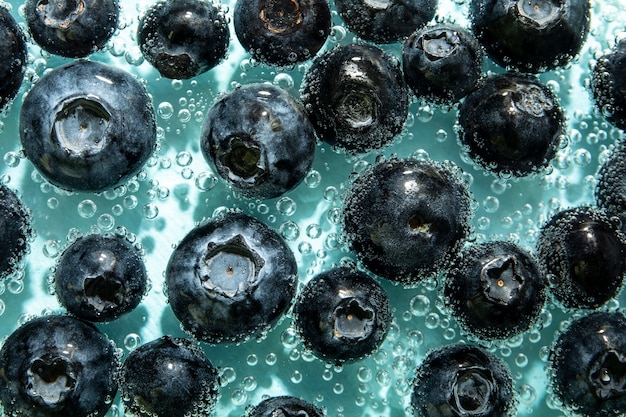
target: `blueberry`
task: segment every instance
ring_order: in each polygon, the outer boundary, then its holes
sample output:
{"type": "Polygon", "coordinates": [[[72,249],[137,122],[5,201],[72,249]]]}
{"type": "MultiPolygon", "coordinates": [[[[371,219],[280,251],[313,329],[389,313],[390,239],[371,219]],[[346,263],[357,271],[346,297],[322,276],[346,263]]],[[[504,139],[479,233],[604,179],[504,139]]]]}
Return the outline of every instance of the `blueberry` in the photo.
{"type": "Polygon", "coordinates": [[[0,400],[7,416],[40,417],[87,417],[104,416],[110,407],[117,390],[118,362],[113,344],[99,331],[92,325],[68,316],[53,315],[36,318],[22,325],[6,339],[0,351],[0,400]]]}
{"type": "Polygon", "coordinates": [[[553,391],[561,407],[571,411],[571,415],[589,417],[615,417],[626,414],[626,317],[620,312],[596,312],[578,319],[571,323],[567,329],[559,335],[555,344],[551,350],[549,374],[553,391]]]}
{"type": "Polygon", "coordinates": [[[453,104],[468,94],[478,81],[482,73],[483,55],[482,47],[472,33],[455,24],[445,23],[440,23],[435,25],[425,27],[414,32],[404,43],[402,54],[402,59],[404,74],[407,83],[417,96],[439,104],[453,104]]]}
{"type": "Polygon", "coordinates": [[[6,7],[0,5],[0,110],[2,110],[16,95],[23,81],[27,63],[27,51],[26,40],[22,30],[15,20],[11,15],[6,7]]]}
{"type": "Polygon", "coordinates": [[[590,0],[470,0],[469,13],[473,31],[484,46],[488,55],[499,65],[514,68],[522,72],[537,73],[565,66],[578,54],[588,34],[590,17],[590,0]]]}
{"type": "Polygon", "coordinates": [[[314,405],[308,402],[298,398],[290,396],[278,396],[268,398],[262,401],[257,405],[253,407],[247,412],[245,417],[306,417],[325,417],[325,412],[314,405]]]}
{"type": "Polygon", "coordinates": [[[626,231],[626,146],[620,142],[616,147],[610,156],[601,167],[597,175],[596,198],[598,206],[606,211],[609,216],[614,216],[620,219],[621,224],[620,227],[622,231],[626,231]]]}
{"type": "Polygon", "coordinates": [[[563,112],[555,95],[534,77],[511,73],[488,76],[467,96],[460,106],[458,120],[460,128],[459,135],[471,158],[484,168],[499,174],[512,174],[518,176],[524,176],[543,170],[555,155],[561,139],[565,132],[565,124],[563,112]]]}
{"type": "Polygon", "coordinates": [[[314,158],[316,139],[314,129],[299,103],[284,90],[268,84],[253,84],[247,85],[221,97],[212,107],[207,114],[201,131],[201,150],[206,159],[213,165],[220,176],[247,197],[265,199],[277,197],[296,187],[310,170],[314,158]]]}
{"type": "Polygon", "coordinates": [[[33,234],[31,226],[31,217],[30,210],[26,208],[16,194],[5,185],[0,185],[0,252],[2,255],[0,258],[0,280],[16,272],[19,268],[20,263],[25,256],[28,250],[28,243],[33,234]]]}
{"type": "Polygon", "coordinates": [[[61,0],[57,1],[43,0],[26,0],[24,6],[24,13],[29,31],[34,41],[46,51],[52,54],[73,58],[85,57],[94,52],[103,48],[118,26],[120,8],[117,0],[61,0]]]}
{"type": "Polygon", "coordinates": [[[185,330],[198,339],[210,343],[242,342],[252,337],[262,337],[289,308],[295,295],[297,280],[297,265],[293,254],[280,235],[261,222],[243,213],[227,212],[196,227],[181,241],[171,256],[166,271],[166,282],[171,308],[185,330]]]}
{"type": "Polygon", "coordinates": [[[379,149],[388,144],[401,132],[408,113],[408,90],[401,70],[391,57],[376,46],[363,44],[350,44],[338,46],[316,58],[305,75],[301,92],[306,111],[314,125],[320,139],[334,146],[352,153],[358,153],[379,149]]]}
{"type": "Polygon", "coordinates": [[[487,351],[471,345],[458,344],[439,348],[430,352],[416,371],[411,399],[411,409],[415,417],[505,417],[515,415],[517,402],[513,388],[513,382],[509,371],[504,363],[487,351]]]}
{"type": "Polygon", "coordinates": [[[135,308],[140,302],[147,289],[147,272],[142,258],[135,247],[128,240],[118,235],[103,235],[95,234],[79,238],[66,248],[60,257],[55,269],[55,292],[61,304],[72,314],[81,319],[100,322],[113,320],[135,308]]]}
{"type": "Polygon", "coordinates": [[[537,248],[538,257],[547,272],[550,282],[550,291],[559,303],[566,308],[578,308],[593,309],[601,307],[617,295],[621,289],[626,269],[626,244],[623,236],[614,223],[604,213],[593,207],[581,207],[561,211],[552,217],[541,229],[537,248]]]}
{"type": "Polygon", "coordinates": [[[98,192],[119,184],[137,173],[151,154],[156,144],[156,128],[154,110],[150,98],[144,88],[134,77],[120,69],[97,62],[79,60],[54,69],[46,75],[28,92],[22,107],[19,121],[21,142],[26,156],[46,179],[61,188],[73,190],[98,192]]]}
{"type": "Polygon", "coordinates": [[[242,46],[257,60],[266,64],[283,66],[305,61],[311,58],[321,49],[330,33],[331,23],[330,7],[327,0],[238,0],[235,5],[233,20],[237,37],[242,46]]]}
{"type": "Polygon", "coordinates": [[[304,341],[305,346],[320,358],[340,363],[358,361],[376,350],[384,342],[392,317],[388,297],[384,289],[375,281],[364,273],[349,267],[339,267],[320,274],[309,281],[299,296],[294,307],[295,320],[298,330],[304,341]]]}
{"type": "Polygon", "coordinates": [[[144,56],[159,72],[161,76],[173,79],[186,79],[194,77],[211,69],[221,62],[226,55],[229,43],[230,34],[226,17],[218,5],[202,0],[164,0],[156,3],[151,6],[139,22],[137,40],[144,56]]]}
{"type": "Polygon", "coordinates": [[[336,8],[349,30],[353,32],[363,39],[377,43],[392,43],[397,42],[408,36],[414,31],[432,20],[435,15],[438,4],[438,0],[410,0],[406,1],[394,0],[335,0],[336,8]]]}
{"type": "Polygon", "coordinates": [[[125,360],[121,370],[120,385],[125,411],[132,415],[142,417],[178,417],[204,415],[210,415],[215,407],[219,394],[219,376],[217,370],[197,345],[186,339],[163,336],[133,350],[125,360]]]}
{"type": "Polygon", "coordinates": [[[591,82],[590,86],[595,104],[605,117],[613,124],[622,129],[626,129],[626,97],[623,93],[626,88],[626,41],[623,40],[616,43],[610,51],[598,59],[592,71],[591,82]]]}
{"type": "Polygon", "coordinates": [[[486,340],[499,339],[507,339],[525,332],[535,323],[543,309],[546,299],[546,281],[534,257],[516,244],[504,241],[492,241],[485,243],[475,244],[464,250],[455,261],[447,273],[444,295],[446,303],[463,328],[469,333],[486,340]]]}
{"type": "Polygon", "coordinates": [[[346,196],[343,217],[343,226],[346,238],[359,259],[370,271],[384,278],[407,285],[413,285],[446,267],[461,248],[469,234],[470,206],[471,196],[455,171],[433,161],[391,159],[368,168],[356,179],[346,196]]]}

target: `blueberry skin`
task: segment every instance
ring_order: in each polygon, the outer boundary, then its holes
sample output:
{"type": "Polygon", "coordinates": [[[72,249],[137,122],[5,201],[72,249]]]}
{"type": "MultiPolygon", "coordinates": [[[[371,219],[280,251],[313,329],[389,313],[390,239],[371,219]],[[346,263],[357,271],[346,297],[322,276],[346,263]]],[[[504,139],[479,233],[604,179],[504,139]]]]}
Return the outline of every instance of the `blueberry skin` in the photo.
{"type": "Polygon", "coordinates": [[[469,15],[473,31],[483,45],[490,58],[503,67],[511,67],[523,72],[537,73],[565,66],[578,54],[588,34],[590,19],[590,2],[586,0],[538,0],[534,1],[522,0],[471,0],[469,7],[469,15]]]}
{"type": "Polygon", "coordinates": [[[0,258],[0,280],[14,273],[18,270],[20,262],[24,259],[28,250],[28,243],[33,235],[33,231],[31,225],[32,221],[30,210],[25,207],[17,195],[5,185],[0,185],[0,252],[2,255],[0,258]]]}
{"type": "Polygon", "coordinates": [[[60,303],[70,313],[83,320],[102,322],[113,320],[133,310],[140,302],[147,289],[147,271],[141,255],[131,243],[123,237],[116,235],[104,235],[94,234],[78,238],[64,250],[57,263],[55,271],[55,292],[60,303]]]}
{"type": "Polygon", "coordinates": [[[27,63],[27,51],[26,40],[23,32],[6,7],[0,7],[0,110],[2,110],[16,95],[23,81],[27,63]]]}
{"type": "Polygon", "coordinates": [[[349,30],[365,40],[377,43],[386,44],[398,42],[426,24],[434,18],[438,4],[438,0],[411,0],[407,1],[395,0],[387,1],[351,0],[335,0],[336,8],[349,30]]]}
{"type": "Polygon", "coordinates": [[[555,299],[565,308],[595,309],[601,307],[617,295],[622,286],[626,269],[626,243],[622,234],[607,215],[594,207],[581,207],[562,211],[553,216],[541,229],[537,249],[538,258],[550,278],[551,284],[549,288],[555,299]]]}
{"type": "Polygon", "coordinates": [[[424,98],[434,103],[452,105],[468,94],[482,76],[483,52],[482,47],[472,33],[457,25],[448,23],[440,23],[435,25],[425,27],[414,32],[404,43],[402,53],[403,72],[407,83],[417,97],[424,98]]]}
{"type": "Polygon", "coordinates": [[[565,331],[559,335],[550,353],[549,368],[548,373],[554,393],[564,409],[571,410],[571,415],[589,417],[612,417],[626,413],[626,337],[626,317],[620,312],[595,312],[573,321],[565,331]]]}
{"type": "Polygon", "coordinates": [[[430,351],[416,372],[411,399],[411,406],[414,417],[505,417],[515,415],[517,406],[511,375],[505,364],[494,355],[481,348],[470,345],[458,344],[443,347],[430,351]]]}
{"type": "Polygon", "coordinates": [[[154,111],[151,100],[143,86],[130,74],[109,65],[85,60],[80,60],[56,68],[42,78],[28,93],[22,106],[19,120],[21,142],[26,156],[46,179],[60,188],[78,191],[98,192],[114,186],[135,175],[141,168],[156,146],[156,125],[154,111]]]}
{"type": "Polygon", "coordinates": [[[181,241],[171,256],[166,271],[166,282],[171,308],[187,332],[197,339],[211,344],[244,342],[252,337],[262,337],[290,307],[295,296],[297,280],[297,265],[293,254],[282,238],[275,231],[259,221],[243,213],[227,212],[196,227],[181,241]]]}
{"type": "Polygon", "coordinates": [[[306,347],[312,351],[317,357],[338,363],[358,361],[375,351],[385,340],[392,318],[388,297],[384,289],[374,280],[364,273],[350,267],[340,267],[321,273],[308,282],[298,297],[294,307],[295,323],[306,347]]]}
{"type": "Polygon", "coordinates": [[[125,360],[121,369],[120,386],[125,411],[132,415],[142,417],[180,417],[212,414],[219,396],[219,376],[218,371],[197,344],[185,339],[163,336],[133,350],[125,360]]]}
{"type": "Polygon", "coordinates": [[[112,36],[118,25],[120,9],[118,0],[70,0],[60,1],[38,0],[26,0],[24,7],[25,18],[30,33],[34,41],[43,49],[49,53],[71,58],[80,58],[85,57],[98,50],[102,49],[112,36]]]}
{"type": "Polygon", "coordinates": [[[483,168],[498,174],[510,174],[516,176],[526,176],[543,170],[555,155],[562,137],[565,133],[565,119],[557,97],[535,77],[512,73],[487,76],[479,84],[465,99],[460,105],[458,117],[460,142],[465,146],[470,157],[483,168]]]}
{"type": "Polygon", "coordinates": [[[310,170],[314,157],[316,141],[315,131],[300,104],[285,91],[277,87],[266,84],[251,84],[240,88],[220,98],[207,113],[201,130],[201,149],[205,158],[215,169],[220,176],[244,195],[251,198],[268,199],[277,197],[296,187],[310,170]]]}
{"type": "Polygon", "coordinates": [[[353,154],[366,152],[379,149],[388,144],[401,132],[408,113],[408,89],[401,70],[391,57],[376,46],[363,44],[339,45],[317,57],[305,75],[301,91],[301,96],[310,120],[314,125],[320,139],[338,148],[353,154]]]}
{"type": "Polygon", "coordinates": [[[620,228],[622,232],[626,232],[626,147],[623,143],[619,143],[609,157],[600,168],[597,177],[597,184],[595,194],[597,205],[607,213],[611,217],[615,216],[620,219],[621,223],[620,228]]]}
{"type": "Polygon", "coordinates": [[[7,416],[34,417],[71,417],[104,416],[110,407],[117,390],[118,361],[113,344],[99,331],[93,325],[68,316],[53,315],[36,318],[22,325],[6,339],[0,351],[0,400],[7,416]]]}
{"type": "Polygon", "coordinates": [[[606,118],[610,122],[621,129],[626,129],[626,98],[623,93],[626,88],[626,41],[619,41],[609,52],[598,59],[591,75],[591,92],[596,106],[606,118]]]}
{"type": "Polygon", "coordinates": [[[174,79],[189,79],[210,70],[221,62],[225,58],[229,43],[230,34],[225,15],[217,5],[203,0],[165,0],[153,4],[141,19],[138,26],[137,40],[144,57],[156,68],[163,77],[174,79]]]}
{"type": "Polygon", "coordinates": [[[343,229],[348,242],[364,266],[372,272],[386,279],[410,286],[446,267],[460,250],[470,231],[469,221],[471,216],[470,194],[455,172],[433,161],[391,159],[366,169],[354,182],[346,196],[343,214],[343,229]]]}
{"type": "Polygon", "coordinates": [[[473,335],[485,340],[507,339],[525,332],[536,322],[545,305],[547,282],[534,256],[514,243],[503,241],[491,241],[485,243],[475,244],[462,251],[447,273],[444,294],[446,304],[463,329],[473,335]]]}
{"type": "Polygon", "coordinates": [[[238,0],[235,5],[233,19],[234,26],[237,37],[242,46],[258,61],[271,65],[285,66],[309,60],[321,49],[330,33],[331,25],[330,7],[327,0],[238,0]]]}
{"type": "Polygon", "coordinates": [[[245,417],[273,417],[277,416],[292,417],[301,417],[305,416],[312,417],[325,417],[325,412],[311,403],[295,397],[289,396],[279,396],[268,398],[262,401],[248,412],[245,417]]]}

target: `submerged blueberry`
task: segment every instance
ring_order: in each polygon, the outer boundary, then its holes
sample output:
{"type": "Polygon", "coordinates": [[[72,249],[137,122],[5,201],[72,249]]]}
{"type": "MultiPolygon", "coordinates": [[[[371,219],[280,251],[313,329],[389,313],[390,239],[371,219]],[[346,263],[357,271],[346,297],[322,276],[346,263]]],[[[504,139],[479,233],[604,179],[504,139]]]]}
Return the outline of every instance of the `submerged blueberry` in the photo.
{"type": "Polygon", "coordinates": [[[171,308],[185,330],[198,339],[210,343],[242,342],[252,337],[262,337],[265,332],[270,329],[290,306],[295,295],[297,279],[297,265],[293,254],[282,238],[275,231],[259,221],[243,213],[229,212],[202,224],[191,231],[180,243],[171,256],[166,271],[166,282],[171,308]]]}
{"type": "Polygon", "coordinates": [[[626,129],[626,97],[623,92],[626,90],[626,41],[623,40],[616,43],[610,51],[598,59],[592,71],[591,82],[591,90],[596,106],[607,119],[616,126],[622,129],[626,129]]]}
{"type": "Polygon", "coordinates": [[[15,97],[22,83],[26,69],[27,61],[27,49],[25,37],[20,27],[11,15],[6,7],[0,5],[0,111],[10,101],[15,97]]]}
{"type": "Polygon", "coordinates": [[[2,255],[0,258],[0,281],[4,278],[16,272],[20,263],[26,254],[28,249],[28,242],[33,233],[31,226],[31,217],[30,212],[23,204],[16,194],[5,185],[0,185],[0,252],[2,255]]]}
{"type": "Polygon", "coordinates": [[[36,318],[22,325],[6,339],[0,351],[0,399],[6,416],[35,417],[103,417],[111,405],[117,390],[118,363],[113,344],[92,325],[68,316],[57,316],[53,315],[36,318]]]}
{"type": "Polygon", "coordinates": [[[43,0],[26,0],[24,6],[25,17],[29,31],[36,43],[49,53],[72,58],[84,57],[102,48],[111,37],[117,28],[120,10],[118,0],[63,0],[59,1],[43,0]]]}
{"type": "Polygon", "coordinates": [[[262,401],[257,405],[251,408],[245,417],[318,417],[324,417],[325,413],[313,404],[298,398],[290,396],[278,396],[268,398],[262,401]]]}
{"type": "Polygon", "coordinates": [[[598,206],[604,210],[610,216],[614,216],[620,219],[620,227],[623,232],[626,231],[626,147],[623,143],[619,143],[615,148],[610,156],[601,167],[597,176],[598,180],[595,192],[598,206]]]}
{"type": "Polygon", "coordinates": [[[98,192],[114,186],[136,174],[151,154],[156,144],[156,127],[153,105],[145,89],[134,77],[122,70],[105,64],[83,60],[79,60],[54,69],[46,75],[28,92],[22,107],[19,121],[21,142],[26,156],[43,176],[53,184],[65,189],[98,192]]]}

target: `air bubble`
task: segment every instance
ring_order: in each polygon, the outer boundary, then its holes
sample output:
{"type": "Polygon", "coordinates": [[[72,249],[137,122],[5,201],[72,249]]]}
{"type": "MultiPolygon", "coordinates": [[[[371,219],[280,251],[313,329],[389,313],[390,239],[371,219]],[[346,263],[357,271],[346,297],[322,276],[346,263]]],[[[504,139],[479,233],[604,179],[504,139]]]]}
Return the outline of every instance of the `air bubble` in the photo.
{"type": "Polygon", "coordinates": [[[143,208],[143,214],[146,219],[150,220],[154,219],[158,216],[159,212],[158,206],[154,204],[145,204],[143,208]]]}
{"type": "Polygon", "coordinates": [[[528,364],[528,358],[525,354],[521,353],[519,353],[515,359],[515,363],[517,367],[523,368],[527,366],[528,364]]]}
{"type": "Polygon", "coordinates": [[[20,157],[18,153],[14,152],[10,151],[12,152],[7,152],[4,157],[4,161],[7,166],[13,168],[18,166],[20,162],[20,157]]]}
{"type": "Polygon", "coordinates": [[[159,117],[164,120],[170,119],[174,112],[174,109],[171,103],[167,102],[163,102],[158,105],[157,110],[159,117]]]}
{"type": "Polygon", "coordinates": [[[125,197],[123,201],[123,204],[126,209],[132,209],[136,208],[138,204],[138,200],[136,196],[132,195],[125,197]]]}
{"type": "Polygon", "coordinates": [[[276,364],[277,362],[277,355],[273,353],[268,353],[265,358],[265,362],[268,366],[272,366],[276,364]]]}
{"type": "Polygon", "coordinates": [[[282,197],[277,201],[276,206],[278,212],[285,216],[290,216],[294,214],[296,210],[296,202],[289,197],[282,197]]]}
{"type": "Polygon", "coordinates": [[[498,210],[499,206],[499,200],[497,197],[491,196],[487,196],[483,201],[483,209],[488,213],[494,213],[498,210]]]}
{"type": "Polygon", "coordinates": [[[187,123],[191,120],[192,116],[191,112],[187,109],[181,109],[178,113],[178,120],[182,123],[187,123]]]}
{"type": "Polygon", "coordinates": [[[217,185],[218,181],[216,176],[210,172],[201,172],[196,176],[195,183],[196,187],[202,191],[209,191],[217,185]]]}
{"type": "Polygon", "coordinates": [[[293,221],[287,221],[282,223],[279,228],[279,232],[284,239],[288,241],[295,241],[300,235],[300,230],[297,224],[293,221]]]}
{"type": "Polygon", "coordinates": [[[321,235],[322,231],[321,227],[317,224],[309,224],[306,229],[306,233],[309,238],[314,239],[319,238],[321,235]]]}
{"type": "Polygon", "coordinates": [[[318,171],[314,170],[312,170],[305,176],[304,180],[305,184],[310,188],[315,188],[319,186],[321,182],[321,175],[318,171]]]}
{"type": "Polygon", "coordinates": [[[139,347],[141,343],[141,339],[139,335],[135,333],[131,333],[124,337],[124,346],[128,351],[132,351],[139,347]]]}
{"type": "Polygon", "coordinates": [[[83,218],[90,218],[94,216],[97,210],[97,206],[96,205],[92,200],[87,199],[80,202],[77,207],[79,215],[83,218]]]}
{"type": "Polygon", "coordinates": [[[43,248],[43,255],[49,258],[55,258],[60,254],[61,250],[61,245],[59,241],[57,240],[48,240],[44,243],[43,248]]]}
{"type": "Polygon", "coordinates": [[[306,255],[311,253],[312,249],[312,245],[308,242],[301,242],[298,246],[298,250],[301,254],[306,255]]]}
{"type": "Polygon", "coordinates": [[[421,317],[425,316],[430,310],[430,302],[429,298],[424,295],[417,295],[411,299],[410,304],[410,310],[412,314],[416,316],[421,317]]]}
{"type": "Polygon", "coordinates": [[[191,154],[190,153],[186,151],[181,151],[183,152],[178,153],[176,157],[176,162],[179,166],[184,167],[189,166],[192,162],[193,158],[191,154]]]}
{"type": "Polygon", "coordinates": [[[254,354],[249,354],[246,359],[246,364],[247,362],[248,366],[256,366],[258,362],[258,359],[256,355],[254,354]]]}
{"type": "Polygon", "coordinates": [[[290,379],[292,383],[297,384],[301,383],[302,382],[303,376],[301,372],[297,370],[294,370],[291,375],[290,379]]]}
{"type": "Polygon", "coordinates": [[[372,376],[372,371],[369,367],[363,366],[362,366],[358,369],[357,374],[357,376],[358,380],[362,383],[366,383],[370,381],[371,381],[373,374],[372,376]]]}
{"type": "Polygon", "coordinates": [[[379,370],[376,375],[376,382],[382,387],[387,387],[391,385],[392,379],[391,375],[388,371],[383,369],[384,370],[379,370]]]}
{"type": "Polygon", "coordinates": [[[47,207],[53,210],[59,207],[59,200],[55,197],[50,197],[47,201],[47,207]]]}
{"type": "Polygon", "coordinates": [[[233,404],[239,406],[245,404],[245,403],[247,399],[247,393],[242,389],[235,389],[231,394],[231,400],[233,404]]]}
{"type": "Polygon", "coordinates": [[[112,229],[115,225],[115,218],[110,214],[106,213],[99,216],[97,222],[98,227],[103,231],[108,231],[112,229]]]}

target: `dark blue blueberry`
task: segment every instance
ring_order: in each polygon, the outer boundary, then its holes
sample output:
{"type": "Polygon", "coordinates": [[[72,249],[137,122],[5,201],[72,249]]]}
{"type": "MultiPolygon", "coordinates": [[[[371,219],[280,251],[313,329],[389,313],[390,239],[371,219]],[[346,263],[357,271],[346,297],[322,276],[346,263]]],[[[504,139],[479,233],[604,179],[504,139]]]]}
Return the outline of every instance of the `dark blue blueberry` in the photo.
{"type": "Polygon", "coordinates": [[[268,84],[252,84],[240,88],[220,98],[207,113],[201,132],[201,150],[207,161],[211,163],[221,177],[247,197],[265,199],[277,197],[296,187],[310,170],[314,158],[316,139],[314,129],[299,103],[284,90],[268,84]]]}
{"type": "Polygon", "coordinates": [[[81,319],[100,322],[113,320],[135,308],[140,302],[147,289],[147,273],[142,257],[134,246],[123,237],[116,235],[101,235],[95,234],[79,238],[64,250],[56,266],[55,275],[55,292],[61,304],[72,314],[81,319]]]}
{"type": "Polygon", "coordinates": [[[415,285],[422,279],[436,273],[448,265],[461,248],[469,234],[470,206],[471,196],[457,174],[450,169],[432,161],[391,159],[369,168],[356,179],[346,196],[343,217],[344,230],[347,240],[364,266],[381,277],[408,285],[415,285]]]}
{"type": "Polygon", "coordinates": [[[20,264],[28,250],[28,243],[33,234],[31,226],[31,218],[30,211],[22,203],[15,193],[5,185],[0,185],[0,252],[2,255],[0,258],[0,280],[14,273],[18,270],[20,264]]]}
{"type": "Polygon", "coordinates": [[[590,0],[471,0],[469,8],[470,19],[474,32],[484,46],[488,55],[499,65],[514,68],[522,72],[536,73],[564,66],[578,54],[589,32],[590,8],[590,0]]]}
{"type": "Polygon", "coordinates": [[[401,70],[391,57],[376,46],[363,44],[350,44],[338,46],[316,58],[306,74],[301,92],[306,111],[316,130],[320,139],[336,147],[352,153],[359,153],[379,149],[388,144],[401,132],[408,113],[408,90],[401,70]]]}
{"type": "Polygon", "coordinates": [[[335,0],[336,8],[349,30],[353,32],[362,39],[378,43],[392,43],[400,41],[408,36],[417,29],[420,28],[433,19],[437,10],[438,0],[335,0]]]}
{"type": "Polygon", "coordinates": [[[403,70],[406,81],[417,97],[424,98],[435,103],[452,104],[465,97],[478,81],[482,73],[483,57],[483,49],[472,33],[454,24],[441,23],[433,26],[428,26],[416,31],[405,41],[402,53],[403,70]]]}
{"type": "Polygon", "coordinates": [[[74,58],[84,57],[98,50],[102,49],[117,28],[120,10],[118,0],[26,0],[24,7],[25,18],[31,35],[34,41],[47,52],[57,55],[74,58]]]}
{"type": "Polygon", "coordinates": [[[622,231],[626,231],[626,147],[623,143],[619,143],[610,156],[601,167],[597,176],[597,186],[595,191],[597,203],[600,208],[604,209],[609,216],[614,216],[620,219],[620,227],[622,231]]]}
{"type": "Polygon", "coordinates": [[[27,59],[27,50],[25,37],[20,27],[11,15],[6,7],[0,5],[0,111],[10,101],[15,97],[22,83],[26,69],[27,59]]]}
{"type": "Polygon", "coordinates": [[[20,136],[25,155],[45,178],[58,187],[71,190],[99,192],[114,186],[136,174],[151,154],[156,144],[156,126],[153,106],[145,88],[129,73],[114,67],[92,61],[80,60],[54,69],[37,82],[25,97],[20,116],[20,136]]]}
{"type": "Polygon", "coordinates": [[[601,307],[617,295],[622,286],[626,269],[626,241],[614,222],[604,213],[594,207],[582,207],[562,211],[553,216],[542,228],[539,238],[537,251],[539,260],[543,265],[550,281],[550,290],[558,302],[566,308],[578,308],[593,309],[601,307]]]}
{"type": "Polygon", "coordinates": [[[523,176],[543,170],[555,155],[562,137],[565,133],[565,124],[563,112],[555,95],[535,77],[511,73],[488,76],[469,94],[461,104],[458,118],[460,139],[472,159],[485,169],[500,174],[512,174],[516,176],[523,176]]]}
{"type": "Polygon", "coordinates": [[[261,338],[290,307],[295,295],[297,280],[297,265],[293,254],[282,238],[275,231],[259,221],[243,213],[227,212],[196,227],[181,241],[171,256],[166,271],[166,282],[170,306],[185,330],[197,339],[211,343],[241,342],[253,337],[261,338]]]}
{"type": "Polygon", "coordinates": [[[505,364],[495,356],[485,350],[471,345],[458,344],[439,348],[430,352],[416,371],[411,399],[411,409],[415,417],[509,417],[516,414],[517,402],[510,373],[505,364]]]}
{"type": "Polygon", "coordinates": [[[227,21],[224,13],[218,5],[202,0],[166,0],[157,2],[150,7],[139,22],[137,41],[145,58],[156,68],[163,77],[174,79],[186,79],[194,77],[211,69],[221,62],[225,56],[228,48],[230,34],[227,21]]]}
{"type": "Polygon", "coordinates": [[[330,33],[331,23],[330,7],[327,0],[237,0],[234,11],[234,26],[237,37],[242,46],[257,60],[266,64],[283,66],[305,61],[311,58],[321,49],[330,33]]]}
{"type": "Polygon", "coordinates": [[[199,347],[189,340],[164,336],[134,349],[125,360],[121,370],[120,387],[125,411],[131,415],[142,417],[175,417],[211,415],[219,396],[219,378],[217,370],[199,347]]]}
{"type": "Polygon", "coordinates": [[[325,412],[311,403],[295,397],[289,396],[278,396],[268,398],[262,401],[257,405],[253,407],[247,412],[245,417],[325,417],[325,412]]]}
{"type": "Polygon", "coordinates": [[[561,406],[574,416],[591,417],[616,417],[626,414],[626,317],[620,312],[596,312],[576,320],[559,336],[551,351],[549,374],[554,394],[561,406]]]}
{"type": "Polygon", "coordinates": [[[616,43],[614,47],[609,52],[598,59],[592,71],[591,82],[591,90],[596,106],[608,120],[616,126],[622,129],[626,129],[626,96],[623,94],[626,89],[626,41],[623,40],[616,43]]]}
{"type": "Polygon", "coordinates": [[[0,351],[0,399],[6,416],[33,417],[103,417],[111,405],[117,391],[118,362],[113,344],[92,325],[68,316],[57,316],[53,315],[36,318],[22,325],[6,339],[0,351]]]}
{"type": "Polygon", "coordinates": [[[504,241],[492,241],[485,243],[475,244],[462,251],[447,273],[444,295],[446,303],[465,331],[486,340],[499,339],[507,339],[527,331],[537,320],[544,307],[546,299],[546,280],[533,256],[515,244],[504,241]]]}
{"type": "Polygon", "coordinates": [[[304,341],[304,345],[320,358],[340,363],[358,361],[376,350],[384,342],[392,317],[388,297],[384,289],[374,280],[364,273],[350,267],[340,267],[320,274],[309,281],[299,296],[294,307],[295,320],[298,330],[304,341]]]}

